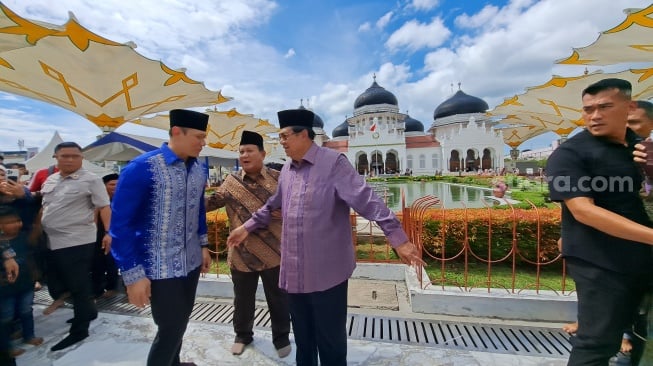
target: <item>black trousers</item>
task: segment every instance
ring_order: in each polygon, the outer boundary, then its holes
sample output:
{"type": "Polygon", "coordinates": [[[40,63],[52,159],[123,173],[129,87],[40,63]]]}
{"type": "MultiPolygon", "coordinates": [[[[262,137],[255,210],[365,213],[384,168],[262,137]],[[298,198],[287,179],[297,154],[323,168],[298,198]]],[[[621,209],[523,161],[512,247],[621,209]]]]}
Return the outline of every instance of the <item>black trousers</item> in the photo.
{"type": "Polygon", "coordinates": [[[151,307],[153,320],[158,327],[156,335],[148,355],[147,366],[175,366],[179,365],[183,337],[193,309],[201,266],[184,277],[156,280],[151,280],[151,307]]]}
{"type": "Polygon", "coordinates": [[[39,240],[36,261],[37,259],[37,266],[40,267],[42,276],[41,280],[47,284],[48,294],[55,300],[59,298],[69,290],[65,286],[62,280],[55,269],[53,257],[53,251],[47,248],[47,235],[43,232],[39,240]]]}
{"type": "Polygon", "coordinates": [[[321,365],[328,366],[345,366],[347,362],[347,334],[346,330],[348,281],[345,281],[325,291],[299,294],[288,294],[292,324],[297,347],[296,354],[296,362],[298,366],[318,366],[318,355],[321,365]]]}
{"type": "Polygon", "coordinates": [[[253,340],[253,329],[255,314],[255,298],[259,277],[261,278],[270,315],[272,327],[273,344],[277,350],[289,345],[290,319],[287,296],[278,286],[280,266],[271,269],[255,272],[243,272],[231,269],[232,280],[234,287],[234,309],[233,324],[236,335],[235,342],[250,344],[253,340]]]}
{"type": "Polygon", "coordinates": [[[94,243],[81,245],[62,249],[53,250],[48,253],[49,269],[58,281],[60,281],[61,286],[69,291],[73,302],[74,314],[70,329],[70,334],[88,334],[89,322],[97,316],[97,310],[92,295],[90,273],[91,265],[93,257],[94,243]]]}
{"type": "MultiPolygon", "coordinates": [[[[575,282],[578,299],[578,319],[579,327],[575,336],[571,338],[572,348],[568,365],[595,365],[608,366],[610,358],[619,351],[624,329],[630,329],[636,321],[638,311],[638,307],[648,288],[650,276],[646,275],[628,275],[607,270],[573,257],[569,257],[566,261],[568,271],[575,282]]],[[[638,348],[643,345],[634,338],[633,347],[638,348]]]]}
{"type": "Polygon", "coordinates": [[[92,270],[93,295],[96,297],[100,296],[107,290],[116,290],[118,282],[118,269],[112,254],[105,254],[103,249],[101,241],[95,243],[94,248],[94,254],[92,270]]]}

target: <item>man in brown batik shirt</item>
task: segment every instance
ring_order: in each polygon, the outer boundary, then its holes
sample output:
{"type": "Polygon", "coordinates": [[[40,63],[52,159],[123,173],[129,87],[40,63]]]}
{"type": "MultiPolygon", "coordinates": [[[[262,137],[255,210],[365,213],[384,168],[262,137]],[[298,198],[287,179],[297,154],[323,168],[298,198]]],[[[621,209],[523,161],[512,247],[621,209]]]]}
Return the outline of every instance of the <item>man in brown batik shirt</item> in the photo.
{"type": "MultiPolygon", "coordinates": [[[[288,304],[286,294],[279,289],[281,218],[274,218],[266,229],[260,229],[253,232],[242,245],[229,248],[228,261],[234,286],[234,315],[233,322],[236,335],[232,350],[233,354],[240,355],[246,346],[253,341],[253,326],[255,314],[255,297],[259,276],[262,281],[272,323],[273,343],[281,359],[292,352],[289,339],[290,325],[288,304]]],[[[262,136],[255,132],[243,131],[239,149],[239,160],[243,170],[228,176],[224,182],[208,200],[206,210],[213,210],[225,206],[231,229],[239,227],[275,193],[280,172],[262,166],[265,155],[262,136]]]]}

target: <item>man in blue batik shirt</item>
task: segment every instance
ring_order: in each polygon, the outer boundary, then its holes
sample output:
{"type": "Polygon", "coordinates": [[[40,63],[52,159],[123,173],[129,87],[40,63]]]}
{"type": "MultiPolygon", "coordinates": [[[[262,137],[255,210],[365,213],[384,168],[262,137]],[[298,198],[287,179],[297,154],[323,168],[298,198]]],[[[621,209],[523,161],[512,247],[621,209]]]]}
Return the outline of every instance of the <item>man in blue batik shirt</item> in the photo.
{"type": "Polygon", "coordinates": [[[195,365],[191,363],[180,363],[180,353],[183,337],[193,306],[200,273],[208,272],[211,262],[208,247],[204,192],[206,176],[200,164],[196,159],[205,144],[208,115],[188,110],[171,110],[170,115],[170,141],[159,149],[144,154],[133,160],[122,170],[112,204],[112,219],[109,232],[113,239],[112,250],[126,287],[130,303],[138,307],[151,306],[153,319],[158,329],[148,356],[147,366],[158,366],[195,365]]]}

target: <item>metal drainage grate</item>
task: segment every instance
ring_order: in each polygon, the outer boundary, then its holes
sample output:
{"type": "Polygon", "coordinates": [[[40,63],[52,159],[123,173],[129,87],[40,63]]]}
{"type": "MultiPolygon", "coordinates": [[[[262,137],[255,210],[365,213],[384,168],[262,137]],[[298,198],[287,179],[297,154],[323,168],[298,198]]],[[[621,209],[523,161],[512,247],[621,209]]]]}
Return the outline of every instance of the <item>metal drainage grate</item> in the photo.
{"type": "MultiPolygon", "coordinates": [[[[475,351],[521,355],[568,358],[571,347],[568,334],[560,330],[550,328],[498,325],[430,320],[417,320],[358,314],[348,314],[347,329],[349,338],[356,339],[459,349],[475,351]]],[[[223,303],[200,300],[196,302],[190,320],[205,322],[231,324],[234,310],[233,305],[223,303]]],[[[149,307],[140,309],[128,303],[125,295],[119,295],[109,299],[101,298],[96,303],[99,311],[111,313],[150,317],[151,311],[149,307]]],[[[256,307],[254,325],[260,328],[270,328],[271,322],[268,309],[264,307],[256,307]]],[[[35,294],[35,304],[48,305],[52,300],[45,291],[40,291],[35,294]]]]}
{"type": "Polygon", "coordinates": [[[348,328],[350,338],[411,344],[418,344],[424,346],[436,346],[476,351],[550,357],[568,357],[571,349],[568,336],[564,331],[548,328],[493,325],[444,321],[401,319],[355,314],[349,315],[348,328]]]}

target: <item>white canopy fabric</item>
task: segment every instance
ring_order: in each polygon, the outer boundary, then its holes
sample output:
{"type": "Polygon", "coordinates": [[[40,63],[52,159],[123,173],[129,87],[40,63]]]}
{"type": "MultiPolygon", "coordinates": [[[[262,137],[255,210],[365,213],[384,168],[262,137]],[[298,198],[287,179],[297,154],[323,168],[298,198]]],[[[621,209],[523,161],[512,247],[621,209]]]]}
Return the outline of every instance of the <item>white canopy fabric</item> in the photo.
{"type": "MultiPolygon", "coordinates": [[[[165,139],[115,132],[111,132],[83,149],[86,158],[93,161],[128,161],[145,152],[159,148],[167,140],[165,139]]],[[[237,165],[238,153],[221,149],[213,148],[205,146],[200,154],[209,166],[217,166],[232,167],[237,165]]]]}
{"type": "MultiPolygon", "coordinates": [[[[64,142],[58,132],[55,132],[51,140],[41,151],[25,162],[26,167],[31,174],[33,174],[39,170],[56,164],[56,161],[53,157],[55,148],[59,143],[64,142]]],[[[112,171],[106,168],[96,165],[85,159],[84,158],[82,166],[86,169],[100,176],[112,173],[112,171]]]]}
{"type": "Polygon", "coordinates": [[[0,90],[53,104],[71,111],[87,119],[104,131],[110,131],[131,120],[149,114],[181,108],[212,106],[231,100],[219,91],[208,90],[204,84],[189,77],[183,69],[176,69],[159,61],[149,59],[138,53],[133,42],[119,43],[100,36],[81,25],[71,13],[67,22],[61,25],[50,24],[39,21],[22,18],[0,2],[0,90]]]}

